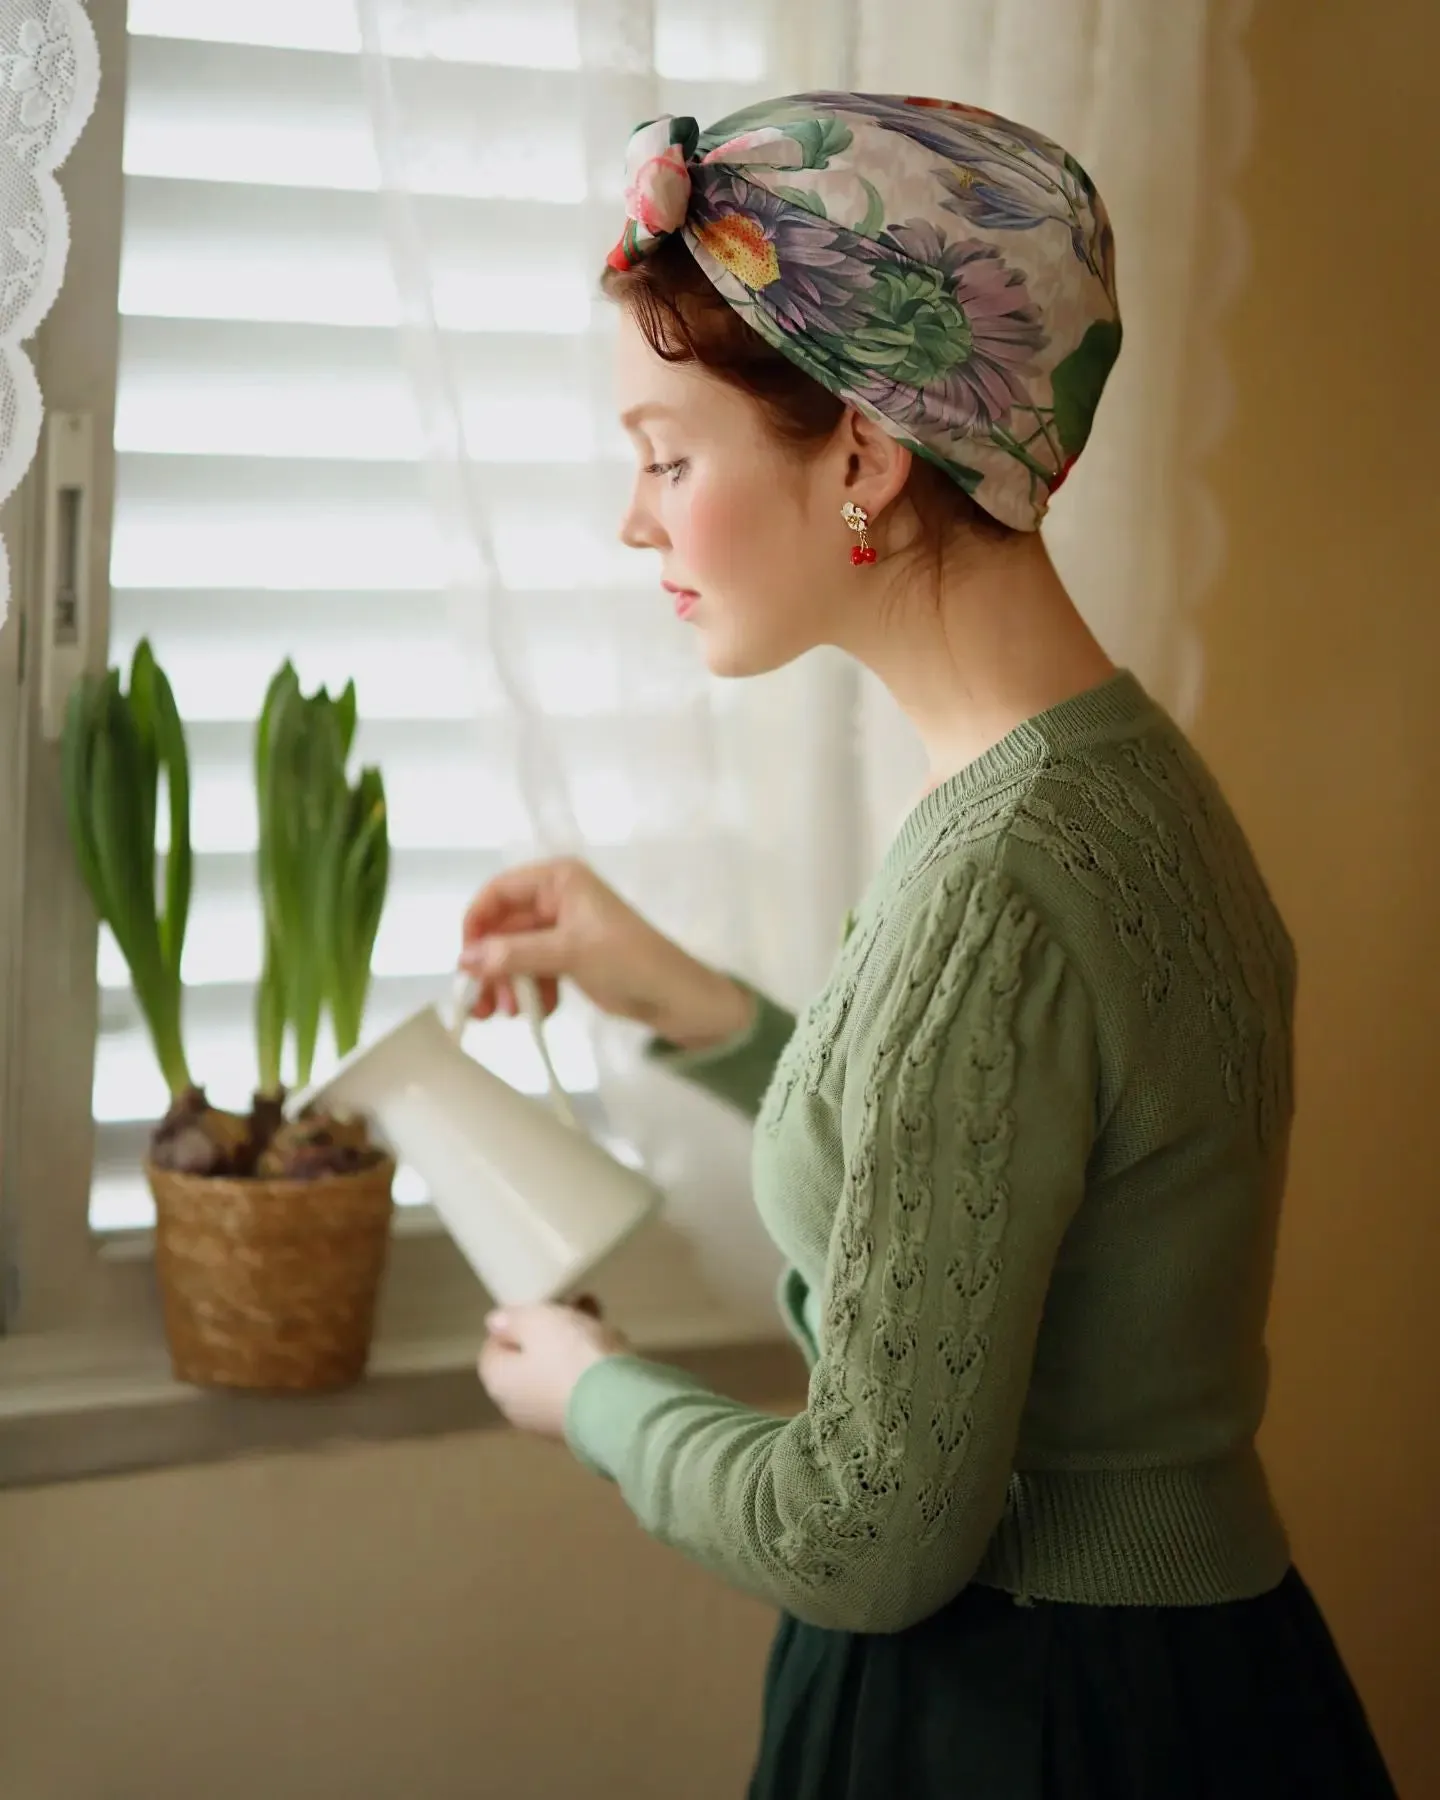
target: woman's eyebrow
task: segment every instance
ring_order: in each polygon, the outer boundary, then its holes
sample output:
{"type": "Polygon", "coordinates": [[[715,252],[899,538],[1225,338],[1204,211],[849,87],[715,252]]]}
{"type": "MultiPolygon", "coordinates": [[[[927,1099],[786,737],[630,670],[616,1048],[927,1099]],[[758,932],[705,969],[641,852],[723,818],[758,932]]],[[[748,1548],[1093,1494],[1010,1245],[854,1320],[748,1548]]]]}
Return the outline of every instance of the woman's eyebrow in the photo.
{"type": "Polygon", "coordinates": [[[625,429],[632,429],[646,418],[653,416],[673,416],[673,409],[658,403],[640,403],[621,414],[620,423],[625,429]]]}

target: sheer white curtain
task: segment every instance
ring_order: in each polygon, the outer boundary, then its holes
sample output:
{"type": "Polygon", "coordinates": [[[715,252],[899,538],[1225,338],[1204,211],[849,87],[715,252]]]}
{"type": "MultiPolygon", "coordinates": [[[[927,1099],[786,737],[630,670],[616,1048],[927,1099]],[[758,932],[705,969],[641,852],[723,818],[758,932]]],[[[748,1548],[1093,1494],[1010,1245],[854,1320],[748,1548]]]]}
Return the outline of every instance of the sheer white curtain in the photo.
{"type": "MultiPolygon", "coordinates": [[[[1251,96],[1242,46],[1251,0],[966,0],[915,0],[900,9],[884,0],[861,0],[857,85],[888,91],[926,92],[988,106],[1052,134],[1078,157],[1096,179],[1115,222],[1125,346],[1088,447],[1045,526],[1047,540],[1080,606],[1113,655],[1129,664],[1183,719],[1204,679],[1195,624],[1199,606],[1224,557],[1223,528],[1205,485],[1203,462],[1224,432],[1230,394],[1218,327],[1246,271],[1244,225],[1231,185],[1249,144],[1251,96]]],[[[867,684],[864,709],[872,841],[887,830],[920,768],[917,747],[885,697],[867,684]]]]}
{"type": "MultiPolygon", "coordinates": [[[[860,874],[854,676],[823,657],[739,690],[712,681],[687,630],[670,618],[653,560],[623,548],[615,536],[634,466],[614,418],[610,371],[613,311],[598,295],[598,275],[623,223],[623,156],[633,126],[662,112],[693,114],[704,123],[799,80],[840,80],[844,34],[806,29],[772,0],[449,0],[356,0],[369,116],[401,331],[445,569],[454,644],[485,716],[489,752],[503,757],[524,801],[508,846],[509,859],[576,850],[695,953],[754,977],[793,1002],[820,981],[860,874]],[[461,280],[448,260],[443,196],[488,201],[491,253],[461,280]],[[803,71],[792,56],[798,35],[812,45],[803,71]]],[[[617,1131],[643,1153],[671,1195],[668,1229],[637,1248],[638,1279],[701,1283],[727,1330],[768,1319],[772,1259],[749,1212],[744,1129],[643,1066],[637,1033],[588,1017],[602,1100],[617,1131]],[[667,1253],[684,1271],[657,1272],[667,1253]]],[[[807,8],[816,27],[845,7],[807,8]]]]}

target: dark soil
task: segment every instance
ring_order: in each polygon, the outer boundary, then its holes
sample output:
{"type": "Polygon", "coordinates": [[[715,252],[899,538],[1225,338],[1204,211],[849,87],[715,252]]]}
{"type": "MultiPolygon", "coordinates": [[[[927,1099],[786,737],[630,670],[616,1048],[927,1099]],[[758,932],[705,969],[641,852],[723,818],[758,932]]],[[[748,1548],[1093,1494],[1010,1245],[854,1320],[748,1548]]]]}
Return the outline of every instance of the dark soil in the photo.
{"type": "Polygon", "coordinates": [[[283,1119],[283,1095],[256,1095],[248,1117],[210,1107],[203,1089],[193,1088],[178,1097],[151,1136],[150,1158],[155,1167],[200,1176],[303,1180],[356,1172],[380,1161],[384,1153],[372,1143],[364,1120],[339,1120],[323,1114],[307,1114],[294,1122],[283,1119]]]}

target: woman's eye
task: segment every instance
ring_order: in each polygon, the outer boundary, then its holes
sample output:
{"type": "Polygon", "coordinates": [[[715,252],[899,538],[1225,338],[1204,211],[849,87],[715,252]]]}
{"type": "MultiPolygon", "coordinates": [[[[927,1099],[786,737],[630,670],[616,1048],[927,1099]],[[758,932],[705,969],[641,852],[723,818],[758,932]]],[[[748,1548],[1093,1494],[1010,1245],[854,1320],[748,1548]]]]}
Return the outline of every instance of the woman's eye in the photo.
{"type": "Polygon", "coordinates": [[[688,465],[687,460],[682,458],[666,462],[658,462],[646,465],[644,473],[653,476],[668,476],[671,484],[675,485],[681,478],[688,465]]]}

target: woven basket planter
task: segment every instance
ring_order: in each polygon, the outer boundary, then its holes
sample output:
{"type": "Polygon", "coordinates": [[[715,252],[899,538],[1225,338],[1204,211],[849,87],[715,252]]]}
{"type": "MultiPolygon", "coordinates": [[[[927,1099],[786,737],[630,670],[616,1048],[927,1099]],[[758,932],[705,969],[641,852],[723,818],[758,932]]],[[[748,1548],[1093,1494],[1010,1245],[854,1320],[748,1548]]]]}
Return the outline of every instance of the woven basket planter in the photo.
{"type": "Polygon", "coordinates": [[[177,1379],[192,1385],[272,1391],[318,1391],[346,1387],[361,1378],[367,1362],[390,1235],[394,1162],[387,1159],[358,1172],[309,1180],[238,1179],[194,1176],[148,1166],[147,1173],[156,1206],[156,1264],[172,1365],[177,1379]]]}

